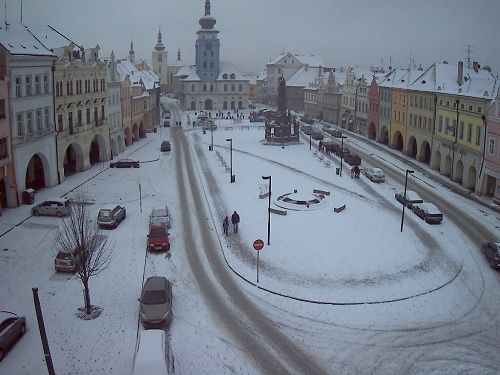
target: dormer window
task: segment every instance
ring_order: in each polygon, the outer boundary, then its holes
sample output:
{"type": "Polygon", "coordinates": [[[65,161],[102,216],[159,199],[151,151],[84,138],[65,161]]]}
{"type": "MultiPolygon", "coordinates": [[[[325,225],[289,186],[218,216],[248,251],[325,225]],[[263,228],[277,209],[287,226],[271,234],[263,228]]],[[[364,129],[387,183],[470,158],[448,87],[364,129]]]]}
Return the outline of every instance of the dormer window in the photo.
{"type": "Polygon", "coordinates": [[[230,79],[234,80],[235,79],[235,75],[233,72],[230,76],[230,79]]]}
{"type": "Polygon", "coordinates": [[[223,74],[223,79],[227,79],[228,78],[227,74],[223,74]]]}

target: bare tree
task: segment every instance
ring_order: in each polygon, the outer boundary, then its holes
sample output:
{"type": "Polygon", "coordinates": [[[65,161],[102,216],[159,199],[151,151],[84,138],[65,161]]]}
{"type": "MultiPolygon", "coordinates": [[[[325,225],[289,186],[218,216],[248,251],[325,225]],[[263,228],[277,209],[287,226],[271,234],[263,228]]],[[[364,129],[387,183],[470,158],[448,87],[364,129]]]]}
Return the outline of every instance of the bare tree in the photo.
{"type": "Polygon", "coordinates": [[[102,235],[95,218],[90,217],[88,206],[83,203],[77,198],[77,203],[70,205],[70,215],[64,219],[63,224],[57,229],[56,247],[58,251],[72,252],[76,263],[76,272],[84,287],[84,297],[85,311],[86,315],[90,315],[92,311],[92,307],[90,299],[89,281],[91,277],[96,276],[107,268],[110,262],[112,253],[112,249],[109,245],[106,236],[102,235]]]}

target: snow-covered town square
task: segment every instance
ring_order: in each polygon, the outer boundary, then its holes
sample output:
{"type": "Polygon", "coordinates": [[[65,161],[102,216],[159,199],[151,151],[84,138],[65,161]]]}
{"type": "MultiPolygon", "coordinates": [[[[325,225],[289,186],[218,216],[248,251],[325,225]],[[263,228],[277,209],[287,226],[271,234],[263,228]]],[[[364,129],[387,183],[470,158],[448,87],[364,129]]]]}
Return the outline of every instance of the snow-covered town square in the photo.
{"type": "MultiPolygon", "coordinates": [[[[500,374],[500,81],[497,72],[499,56],[479,38],[437,25],[420,37],[429,46],[403,44],[399,39],[413,39],[402,30],[391,50],[375,50],[346,34],[342,43],[335,36],[346,22],[326,23],[326,14],[337,10],[358,15],[369,6],[326,3],[310,14],[312,5],[293,3],[292,9],[280,9],[275,2],[237,5],[227,0],[202,0],[142,5],[112,0],[114,14],[130,27],[130,36],[114,20],[98,34],[87,25],[84,33],[66,19],[57,24],[55,14],[87,14],[89,6],[69,0],[69,5],[7,1],[0,37],[0,375],[102,374],[119,375],[198,374],[500,374]],[[274,34],[298,20],[298,12],[313,28],[289,27],[290,44],[274,34]],[[263,25],[260,32],[249,33],[240,14],[255,14],[263,25]],[[364,49],[367,59],[349,48],[364,49]],[[183,12],[166,12],[174,6],[183,12]]],[[[442,4],[391,7],[388,0],[378,5],[399,15],[447,14],[442,4]]],[[[368,17],[359,32],[389,37],[398,23],[379,14],[383,24],[368,17]]],[[[500,31],[475,18],[470,23],[493,36],[500,31]]],[[[481,0],[477,4],[500,10],[500,5],[481,0]]],[[[484,18],[490,20],[495,12],[481,9],[484,18]]]]}

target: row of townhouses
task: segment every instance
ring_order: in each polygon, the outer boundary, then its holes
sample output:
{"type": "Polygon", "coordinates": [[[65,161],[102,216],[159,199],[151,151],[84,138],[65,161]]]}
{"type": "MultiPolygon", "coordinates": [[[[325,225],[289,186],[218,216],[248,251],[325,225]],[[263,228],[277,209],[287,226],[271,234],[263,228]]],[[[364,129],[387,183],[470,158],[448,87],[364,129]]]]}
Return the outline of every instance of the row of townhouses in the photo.
{"type": "Polygon", "coordinates": [[[57,185],[70,175],[87,169],[94,164],[111,159],[154,128],[159,122],[159,110],[160,88],[158,75],[144,62],[136,64],[132,45],[127,59],[116,60],[114,54],[104,59],[100,57],[100,47],[84,48],[51,26],[36,25],[7,24],[0,29],[0,207],[16,207],[22,204],[22,192],[29,188],[37,189],[57,185]]]}
{"type": "Polygon", "coordinates": [[[423,163],[478,195],[491,197],[495,203],[500,203],[500,108],[499,79],[493,75],[488,67],[483,68],[476,62],[467,67],[461,62],[457,64],[436,63],[426,69],[391,69],[385,73],[378,68],[365,71],[355,68],[342,69],[324,68],[321,58],[284,53],[267,64],[266,70],[257,74],[253,81],[252,98],[260,102],[274,104],[278,77],[283,76],[286,81],[287,108],[297,111],[303,111],[305,115],[334,124],[389,146],[423,163]]]}

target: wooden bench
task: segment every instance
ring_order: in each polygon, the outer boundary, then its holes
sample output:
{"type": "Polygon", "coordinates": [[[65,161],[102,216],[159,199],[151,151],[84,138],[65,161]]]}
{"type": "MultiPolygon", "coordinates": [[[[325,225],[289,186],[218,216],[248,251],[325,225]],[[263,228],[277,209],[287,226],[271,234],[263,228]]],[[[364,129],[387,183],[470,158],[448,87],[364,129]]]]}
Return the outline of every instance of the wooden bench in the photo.
{"type": "Polygon", "coordinates": [[[285,216],[287,215],[287,211],[271,208],[269,208],[269,212],[272,213],[280,215],[285,216]]]}
{"type": "Polygon", "coordinates": [[[337,213],[341,212],[342,211],[346,208],[346,207],[345,203],[344,205],[337,208],[334,208],[334,212],[337,213]]]}
{"type": "Polygon", "coordinates": [[[315,194],[330,195],[330,192],[329,191],[325,191],[317,189],[314,189],[313,192],[315,194]]]}

